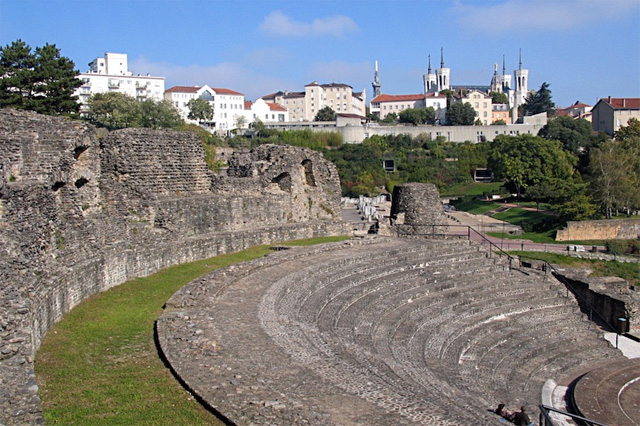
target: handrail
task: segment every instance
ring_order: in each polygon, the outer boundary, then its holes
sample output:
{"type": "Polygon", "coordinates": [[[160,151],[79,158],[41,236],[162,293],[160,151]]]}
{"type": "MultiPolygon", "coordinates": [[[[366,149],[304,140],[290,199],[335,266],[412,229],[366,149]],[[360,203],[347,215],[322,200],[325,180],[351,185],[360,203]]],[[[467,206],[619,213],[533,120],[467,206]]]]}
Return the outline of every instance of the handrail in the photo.
{"type": "MultiPolygon", "coordinates": [[[[489,244],[489,257],[495,251],[500,256],[506,256],[509,261],[509,270],[512,270],[512,265],[515,258],[494,243],[485,236],[472,227],[468,225],[433,224],[421,224],[419,225],[395,225],[394,227],[398,236],[404,235],[405,236],[430,236],[435,238],[436,235],[441,236],[452,235],[448,232],[440,233],[436,233],[436,228],[462,228],[467,230],[466,237],[468,240],[472,240],[472,234],[480,238],[481,244],[485,242],[489,244]],[[432,232],[413,234],[408,232],[407,228],[419,229],[422,228],[429,228],[430,227],[432,232]]],[[[454,234],[463,237],[466,234],[454,234]]]]}
{"type": "MultiPolygon", "coordinates": [[[[602,321],[605,324],[613,331],[616,331],[616,327],[614,326],[596,309],[594,307],[589,301],[578,293],[574,285],[569,282],[553,265],[546,260],[527,255],[523,255],[519,258],[525,258],[532,259],[538,261],[544,262],[545,266],[545,271],[550,270],[556,279],[557,279],[563,283],[567,289],[567,291],[571,291],[574,296],[575,297],[580,300],[582,306],[584,306],[590,310],[590,313],[595,313],[602,321]]],[[[590,314],[590,320],[592,319],[590,314]]]]}
{"type": "MultiPolygon", "coordinates": [[[[472,240],[472,232],[474,237],[479,237],[481,244],[487,242],[490,248],[489,253],[496,252],[501,256],[506,256],[509,261],[509,270],[513,270],[513,262],[515,258],[491,241],[485,236],[474,228],[468,225],[432,224],[422,224],[418,225],[398,225],[394,226],[397,236],[430,236],[434,239],[436,235],[440,236],[453,235],[448,232],[442,232],[436,233],[436,228],[462,228],[467,230],[466,235],[462,234],[454,234],[472,240]],[[414,234],[408,232],[407,228],[417,229],[424,228],[431,228],[431,232],[414,234]]],[[[595,313],[603,323],[607,325],[611,330],[616,331],[615,327],[583,297],[578,293],[573,285],[551,264],[546,260],[526,255],[522,255],[518,258],[527,258],[539,261],[544,262],[544,272],[551,271],[554,276],[565,285],[567,291],[571,291],[580,302],[581,305],[590,310],[590,320],[592,320],[591,314],[595,313]]]]}
{"type": "Polygon", "coordinates": [[[570,413],[542,404],[537,407],[540,409],[540,418],[539,420],[540,426],[555,426],[555,424],[549,415],[549,411],[551,411],[570,417],[574,420],[578,420],[589,423],[592,426],[606,426],[608,425],[574,414],[570,413]]]}

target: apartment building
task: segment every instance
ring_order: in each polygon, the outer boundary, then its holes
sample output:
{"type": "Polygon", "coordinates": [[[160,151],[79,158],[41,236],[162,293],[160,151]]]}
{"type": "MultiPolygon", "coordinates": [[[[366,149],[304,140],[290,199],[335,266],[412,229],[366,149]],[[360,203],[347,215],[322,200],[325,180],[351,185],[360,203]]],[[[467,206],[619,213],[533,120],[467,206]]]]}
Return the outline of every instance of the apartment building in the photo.
{"type": "Polygon", "coordinates": [[[492,98],[487,94],[479,90],[471,90],[456,99],[457,101],[470,104],[474,108],[476,115],[476,119],[481,121],[483,125],[488,125],[492,123],[493,112],[492,109],[492,98]]]}
{"type": "Polygon", "coordinates": [[[245,102],[243,93],[224,88],[214,88],[207,85],[203,86],[175,86],[169,89],[164,92],[164,98],[172,103],[179,111],[183,119],[188,122],[197,123],[197,121],[188,118],[189,110],[188,104],[191,99],[201,98],[209,102],[212,107],[214,114],[212,121],[205,123],[199,123],[209,127],[211,131],[222,135],[226,135],[240,124],[246,121],[244,107],[245,102]]]}
{"type": "Polygon", "coordinates": [[[98,93],[119,92],[139,100],[151,99],[155,101],[162,101],[165,88],[165,78],[139,74],[135,75],[128,69],[128,54],[107,52],[102,56],[89,63],[89,71],[79,74],[77,78],[84,83],[74,91],[74,95],[78,96],[81,106],[85,105],[91,95],[98,93]]]}
{"type": "Polygon", "coordinates": [[[339,83],[321,84],[315,81],[305,86],[305,92],[294,92],[282,91],[263,96],[262,99],[268,102],[276,103],[287,109],[290,121],[302,122],[305,121],[313,121],[319,110],[329,106],[335,113],[350,114],[354,114],[362,116],[366,116],[366,91],[358,92],[354,92],[352,87],[348,85],[339,83]]]}
{"type": "Polygon", "coordinates": [[[640,120],[640,98],[615,98],[610,97],[600,99],[591,110],[593,130],[597,132],[602,131],[612,136],[622,126],[626,126],[631,118],[635,118],[640,120]]]}

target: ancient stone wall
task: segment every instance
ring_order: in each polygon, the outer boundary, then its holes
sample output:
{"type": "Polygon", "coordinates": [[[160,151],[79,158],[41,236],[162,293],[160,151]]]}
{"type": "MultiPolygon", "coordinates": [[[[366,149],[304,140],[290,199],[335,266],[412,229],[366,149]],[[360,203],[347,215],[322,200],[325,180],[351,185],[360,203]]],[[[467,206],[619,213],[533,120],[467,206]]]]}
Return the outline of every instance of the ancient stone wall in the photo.
{"type": "Polygon", "coordinates": [[[590,221],[568,222],[566,228],[557,231],[556,241],[601,240],[626,239],[635,239],[640,238],[640,219],[623,219],[621,220],[598,220],[590,221]]]}
{"type": "Polygon", "coordinates": [[[82,123],[25,112],[0,109],[0,380],[3,392],[0,396],[0,424],[36,424],[42,417],[33,370],[34,355],[48,329],[67,312],[87,297],[137,276],[146,276],[168,266],[244,249],[257,244],[348,232],[340,220],[340,188],[336,168],[315,151],[270,145],[229,158],[229,169],[218,175],[206,168],[202,146],[195,135],[180,132],[126,129],[98,138],[93,128],[82,123]]]}

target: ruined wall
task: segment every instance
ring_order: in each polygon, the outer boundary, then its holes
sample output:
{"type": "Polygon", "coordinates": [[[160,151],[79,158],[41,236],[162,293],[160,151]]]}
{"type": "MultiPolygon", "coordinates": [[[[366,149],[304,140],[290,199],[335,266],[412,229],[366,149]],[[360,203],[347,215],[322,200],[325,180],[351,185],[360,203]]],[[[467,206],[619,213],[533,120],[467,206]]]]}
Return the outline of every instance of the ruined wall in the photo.
{"type": "Polygon", "coordinates": [[[601,220],[572,222],[568,222],[566,228],[557,231],[556,241],[589,240],[635,239],[640,238],[640,219],[624,219],[622,220],[601,220]]]}
{"type": "Polygon", "coordinates": [[[181,132],[129,129],[113,132],[99,139],[91,126],[63,119],[9,110],[0,110],[0,380],[3,392],[0,396],[0,424],[36,424],[42,416],[33,369],[34,355],[48,329],[73,307],[89,296],[137,276],[146,276],[168,266],[244,249],[253,245],[306,237],[341,234],[347,232],[340,220],[340,188],[336,168],[315,151],[270,145],[229,158],[229,169],[216,175],[206,167],[203,150],[196,135],[181,132]]]}
{"type": "Polygon", "coordinates": [[[610,325],[615,328],[619,318],[625,318],[629,325],[630,333],[637,334],[640,330],[640,294],[633,290],[627,282],[619,278],[609,277],[590,277],[584,269],[565,268],[561,274],[571,285],[571,291],[575,294],[580,305],[585,313],[593,317],[595,322],[601,322],[597,315],[589,311],[592,307],[610,325]]]}

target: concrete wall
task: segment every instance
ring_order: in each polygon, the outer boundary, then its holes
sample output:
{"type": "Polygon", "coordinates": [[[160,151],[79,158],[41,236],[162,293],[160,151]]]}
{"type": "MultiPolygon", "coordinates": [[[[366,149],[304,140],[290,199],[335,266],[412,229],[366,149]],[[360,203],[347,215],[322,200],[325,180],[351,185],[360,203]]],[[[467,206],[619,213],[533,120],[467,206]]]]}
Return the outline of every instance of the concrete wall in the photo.
{"type": "Polygon", "coordinates": [[[635,239],[640,238],[640,219],[625,219],[621,220],[601,220],[573,222],[568,222],[566,228],[557,231],[556,238],[557,241],[585,240],[602,240],[625,239],[635,239]]]}
{"type": "Polygon", "coordinates": [[[99,140],[91,126],[63,119],[10,110],[0,110],[0,380],[4,391],[0,400],[0,424],[36,424],[42,417],[33,370],[34,356],[47,330],[67,312],[86,298],[135,277],[148,275],[169,266],[244,249],[254,245],[307,237],[348,233],[340,219],[340,186],[336,168],[314,151],[281,146],[265,146],[228,158],[229,168],[222,174],[215,174],[206,167],[203,148],[195,135],[179,132],[128,129],[110,133],[99,140]]]}

